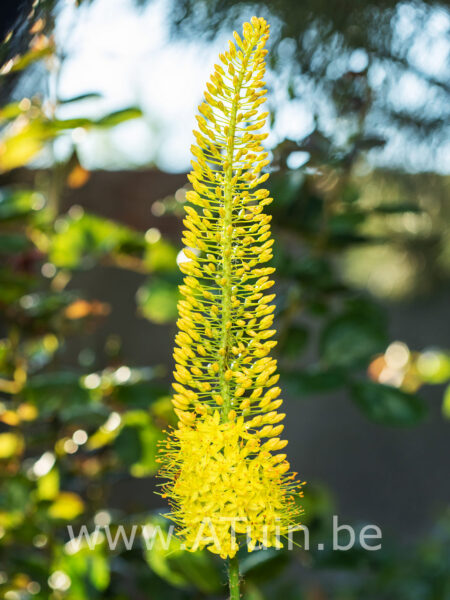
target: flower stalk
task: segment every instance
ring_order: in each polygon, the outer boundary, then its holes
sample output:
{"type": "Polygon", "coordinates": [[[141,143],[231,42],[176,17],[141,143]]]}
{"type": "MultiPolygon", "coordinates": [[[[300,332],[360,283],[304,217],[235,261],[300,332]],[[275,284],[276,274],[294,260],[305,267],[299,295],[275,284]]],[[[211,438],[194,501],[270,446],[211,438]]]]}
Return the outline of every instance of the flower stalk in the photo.
{"type": "Polygon", "coordinates": [[[240,600],[240,589],[239,576],[240,578],[239,570],[239,566],[238,559],[235,555],[235,557],[229,559],[228,571],[229,583],[230,596],[230,600],[240,600]]]}
{"type": "Polygon", "coordinates": [[[233,227],[233,208],[232,204],[234,163],[235,155],[236,131],[236,121],[243,78],[246,72],[252,45],[248,45],[235,86],[235,94],[232,99],[229,130],[227,141],[224,186],[224,212],[222,236],[222,247],[223,275],[224,281],[222,297],[222,318],[221,347],[223,351],[219,359],[219,373],[221,394],[223,399],[222,412],[222,418],[226,419],[231,408],[230,381],[225,377],[228,369],[228,360],[231,355],[230,338],[231,329],[229,325],[231,317],[232,273],[232,236],[228,233],[233,227]]]}
{"type": "Polygon", "coordinates": [[[266,293],[274,283],[269,277],[275,270],[265,264],[272,258],[271,217],[263,211],[272,200],[269,191],[259,187],[269,176],[261,172],[269,164],[268,155],[261,144],[268,134],[261,132],[268,114],[259,110],[264,101],[265,44],[269,36],[269,27],[264,19],[253,17],[243,28],[242,39],[236,32],[227,52],[221,54],[209,81],[197,117],[196,144],[192,146],[192,170],[188,177],[193,189],[186,194],[183,242],[185,259],[179,266],[185,276],[180,289],[178,332],[176,337],[173,405],[179,423],[162,444],[159,460],[161,464],[160,474],[164,477],[163,496],[168,498],[171,508],[169,516],[178,526],[177,532],[188,550],[206,549],[229,560],[230,596],[232,600],[239,598],[239,568],[236,556],[238,548],[245,546],[250,553],[261,544],[278,548],[283,546],[281,539],[298,521],[301,510],[296,499],[303,494],[282,450],[288,443],[279,437],[283,430],[280,393],[276,360],[269,355],[275,344],[272,327],[275,295],[266,293]]]}

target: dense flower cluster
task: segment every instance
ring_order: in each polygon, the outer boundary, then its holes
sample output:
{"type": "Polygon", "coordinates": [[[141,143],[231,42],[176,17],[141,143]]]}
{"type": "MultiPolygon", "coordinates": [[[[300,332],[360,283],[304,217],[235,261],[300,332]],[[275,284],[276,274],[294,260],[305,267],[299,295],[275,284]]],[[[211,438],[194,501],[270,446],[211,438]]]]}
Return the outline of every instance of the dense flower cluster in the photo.
{"type": "Polygon", "coordinates": [[[274,294],[268,294],[274,269],[264,265],[272,258],[271,219],[262,209],[272,201],[267,190],[257,188],[269,176],[260,172],[270,162],[261,142],[268,136],[260,132],[268,113],[261,113],[259,108],[264,102],[265,45],[270,28],[264,19],[253,17],[250,23],[244,23],[242,39],[237,33],[210,79],[197,118],[199,131],[193,131],[198,144],[192,147],[193,169],[189,177],[193,190],[187,193],[184,242],[186,259],[180,266],[185,276],[180,292],[178,331],[174,353],[176,364],[173,403],[180,423],[161,448],[161,475],[167,478],[163,491],[172,505],[171,518],[177,523],[187,548],[205,547],[226,557],[234,556],[238,546],[233,533],[247,533],[247,545],[251,551],[257,543],[278,545],[275,532],[283,534],[298,521],[299,510],[294,497],[302,493],[289,469],[285,454],[275,454],[288,443],[280,438],[284,414],[277,412],[281,404],[276,361],[269,355],[275,345],[273,328],[274,294]],[[211,531],[198,535],[207,519],[212,524],[211,531]]]}
{"type": "Polygon", "coordinates": [[[179,534],[185,541],[186,547],[193,550],[206,547],[211,551],[225,557],[234,556],[238,548],[238,536],[243,533],[250,552],[259,543],[269,546],[281,547],[281,536],[295,524],[294,518],[297,510],[294,500],[287,492],[295,492],[297,486],[293,481],[293,475],[284,475],[289,468],[285,454],[271,455],[269,442],[261,443],[257,436],[247,428],[243,417],[221,423],[219,412],[215,411],[213,415],[198,419],[194,426],[183,426],[176,431],[166,449],[170,464],[165,473],[172,482],[166,487],[174,507],[171,517],[179,526],[179,534]]]}

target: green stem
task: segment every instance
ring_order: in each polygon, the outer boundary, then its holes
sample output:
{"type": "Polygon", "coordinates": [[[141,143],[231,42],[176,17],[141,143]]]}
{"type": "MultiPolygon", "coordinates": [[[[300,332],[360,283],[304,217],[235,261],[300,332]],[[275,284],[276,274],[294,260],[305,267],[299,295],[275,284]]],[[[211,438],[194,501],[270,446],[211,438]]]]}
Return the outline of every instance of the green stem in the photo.
{"type": "MultiPolygon", "coordinates": [[[[222,288],[222,321],[219,363],[219,374],[220,390],[223,401],[222,411],[222,420],[227,421],[229,412],[232,407],[232,399],[230,387],[230,380],[226,378],[226,373],[229,368],[229,359],[231,352],[232,341],[231,332],[231,326],[232,268],[232,236],[229,232],[233,225],[233,169],[237,115],[239,104],[241,88],[251,52],[252,46],[250,45],[243,59],[241,71],[239,75],[231,108],[224,178],[224,210],[222,234],[222,271],[225,282],[222,288]]],[[[239,565],[237,557],[229,558],[228,568],[230,600],[240,600],[239,565]]]]}
{"type": "Polygon", "coordinates": [[[229,559],[229,563],[228,570],[229,580],[230,600],[240,600],[240,596],[239,571],[239,566],[238,559],[235,555],[235,557],[229,559]]]}
{"type": "Polygon", "coordinates": [[[233,209],[232,205],[233,197],[233,168],[237,113],[239,105],[241,87],[248,63],[248,59],[251,52],[251,45],[243,60],[241,71],[239,75],[231,108],[224,178],[224,212],[222,234],[222,271],[225,282],[222,288],[222,317],[221,340],[219,362],[219,373],[220,391],[223,401],[222,412],[222,420],[226,421],[232,405],[232,400],[230,390],[230,381],[225,377],[229,367],[229,361],[231,350],[231,320],[232,272],[232,236],[229,231],[233,224],[233,209]]]}

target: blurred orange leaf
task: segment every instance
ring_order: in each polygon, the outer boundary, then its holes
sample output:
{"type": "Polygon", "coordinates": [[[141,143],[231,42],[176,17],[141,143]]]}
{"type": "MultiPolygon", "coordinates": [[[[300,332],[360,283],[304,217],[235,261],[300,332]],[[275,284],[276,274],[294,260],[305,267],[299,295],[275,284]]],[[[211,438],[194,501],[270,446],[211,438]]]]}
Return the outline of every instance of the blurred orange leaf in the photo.
{"type": "Polygon", "coordinates": [[[106,303],[95,300],[91,302],[82,299],[78,299],[67,306],[65,310],[65,316],[69,319],[75,320],[91,316],[107,316],[110,312],[110,306],[106,303]]]}
{"type": "Polygon", "coordinates": [[[45,25],[45,21],[43,18],[39,18],[32,26],[30,29],[30,33],[34,34],[39,33],[43,30],[45,25]]]}
{"type": "Polygon", "coordinates": [[[16,412],[9,410],[5,410],[0,416],[0,421],[10,426],[16,426],[20,423],[20,419],[16,412]]]}
{"type": "Polygon", "coordinates": [[[86,184],[90,177],[90,172],[84,168],[80,165],[76,165],[69,174],[67,178],[67,184],[71,189],[79,188],[86,184]]]}

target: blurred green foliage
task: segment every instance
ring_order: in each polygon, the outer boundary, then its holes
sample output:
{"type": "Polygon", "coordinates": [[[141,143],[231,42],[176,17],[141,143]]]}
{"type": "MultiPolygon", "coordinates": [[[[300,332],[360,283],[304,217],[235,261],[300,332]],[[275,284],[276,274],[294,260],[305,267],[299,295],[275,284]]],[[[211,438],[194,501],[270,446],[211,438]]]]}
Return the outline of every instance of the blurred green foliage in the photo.
{"type": "MultiPolygon", "coordinates": [[[[120,354],[118,340],[110,339],[101,370],[90,370],[89,347],[85,347],[79,370],[66,367],[63,354],[71,337],[89,334],[110,315],[109,304],[68,289],[72,274],[104,264],[145,274],[146,280],[136,292],[138,314],[156,324],[172,323],[176,317],[177,286],[181,279],[175,262],[179,249],[150,230],[145,234],[73,206],[61,215],[59,202],[64,186],[81,186],[88,176],[75,155],[64,165],[52,158],[45,186],[14,185],[0,189],[0,307],[3,315],[0,344],[0,596],[6,600],[163,598],[173,600],[224,596],[224,574],[220,562],[207,553],[187,554],[174,538],[168,550],[158,539],[150,549],[141,542],[129,550],[121,537],[112,552],[101,535],[91,548],[85,541],[77,551],[68,541],[66,526],[86,524],[91,532],[99,523],[111,523],[113,537],[117,532],[116,519],[129,532],[134,525],[168,528],[168,522],[154,514],[123,514],[108,507],[110,487],[117,481],[154,476],[156,447],[164,429],[174,422],[168,387],[162,377],[166,369],[128,364],[120,354]]],[[[350,174],[364,151],[379,140],[367,140],[362,131],[350,135],[340,150],[318,130],[300,145],[284,141],[274,151],[275,172],[270,182],[277,201],[273,206],[278,302],[279,358],[285,387],[299,398],[343,390],[368,419],[387,426],[411,426],[425,419],[428,407],[416,393],[423,384],[445,385],[450,379],[450,355],[444,351],[411,352],[402,342],[390,343],[385,313],[373,299],[356,288],[345,274],[345,261],[351,251],[390,242],[389,223],[393,216],[420,215],[426,210],[415,203],[389,200],[370,205],[350,174]],[[309,151],[308,169],[292,170],[286,166],[291,152],[309,151]]],[[[366,553],[357,548],[349,554],[267,550],[241,557],[246,600],[262,600],[270,597],[297,600],[331,597],[339,599],[446,599],[450,594],[445,558],[449,551],[450,527],[447,515],[434,533],[406,558],[401,548],[387,547],[380,553],[366,553]],[[315,583],[301,587],[277,576],[293,561],[320,571],[334,569],[351,575],[329,595],[315,583]]],[[[133,106],[95,120],[84,118],[65,120],[57,119],[58,101],[33,97],[6,104],[0,111],[0,169],[3,173],[26,164],[51,149],[55,139],[76,129],[110,128],[141,113],[133,106]]],[[[305,519],[313,538],[326,542],[334,503],[328,491],[311,485],[306,496],[305,519]]],[[[27,51],[6,63],[0,74],[3,79],[45,60],[51,78],[55,49],[51,39],[39,27],[27,51]]],[[[168,198],[164,202],[167,211],[182,214],[181,202],[168,198]]],[[[450,386],[444,395],[443,414],[450,419],[450,386]]]]}

